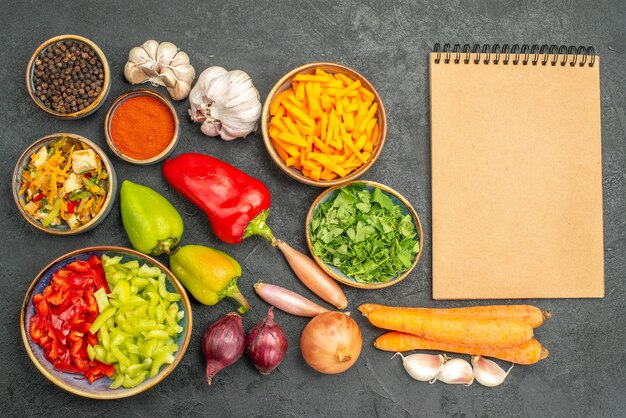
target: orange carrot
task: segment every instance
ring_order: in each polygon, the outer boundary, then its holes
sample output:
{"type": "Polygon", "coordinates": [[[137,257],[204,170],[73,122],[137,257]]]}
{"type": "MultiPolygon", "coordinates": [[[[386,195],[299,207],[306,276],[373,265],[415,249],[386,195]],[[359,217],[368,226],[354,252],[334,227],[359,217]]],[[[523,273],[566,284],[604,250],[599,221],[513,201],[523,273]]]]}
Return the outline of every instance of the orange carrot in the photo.
{"type": "Polygon", "coordinates": [[[449,343],[494,347],[508,347],[517,345],[530,340],[533,336],[533,329],[529,324],[518,319],[502,318],[483,318],[467,317],[437,316],[422,312],[402,308],[382,307],[365,314],[371,324],[380,328],[414,334],[432,340],[449,343]]]}
{"type": "Polygon", "coordinates": [[[534,338],[517,346],[501,348],[482,347],[460,344],[456,344],[433,341],[410,334],[394,331],[382,335],[377,338],[374,343],[375,347],[380,350],[394,352],[400,352],[414,350],[430,350],[450,352],[496,358],[518,364],[529,365],[537,362],[548,357],[548,351],[534,338]]]}
{"type": "MultiPolygon", "coordinates": [[[[519,319],[529,324],[534,328],[539,327],[543,322],[551,317],[550,312],[540,310],[539,308],[529,305],[488,305],[486,306],[478,306],[455,308],[410,308],[408,307],[402,308],[410,311],[421,312],[432,315],[483,318],[502,318],[519,319]]],[[[385,305],[371,304],[362,304],[358,309],[365,315],[376,309],[383,307],[385,305]]]]}

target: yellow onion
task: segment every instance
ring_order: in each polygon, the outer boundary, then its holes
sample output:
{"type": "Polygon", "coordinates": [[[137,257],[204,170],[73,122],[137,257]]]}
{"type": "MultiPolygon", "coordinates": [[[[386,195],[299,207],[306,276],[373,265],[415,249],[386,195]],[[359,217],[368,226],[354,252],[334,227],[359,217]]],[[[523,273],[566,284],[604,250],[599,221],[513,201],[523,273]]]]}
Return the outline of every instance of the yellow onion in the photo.
{"type": "Polygon", "coordinates": [[[301,351],[304,359],[308,365],[318,372],[328,374],[335,374],[343,372],[350,368],[356,361],[361,353],[362,345],[362,334],[356,322],[346,314],[338,312],[325,312],[312,319],[303,330],[300,343],[301,351]]]}

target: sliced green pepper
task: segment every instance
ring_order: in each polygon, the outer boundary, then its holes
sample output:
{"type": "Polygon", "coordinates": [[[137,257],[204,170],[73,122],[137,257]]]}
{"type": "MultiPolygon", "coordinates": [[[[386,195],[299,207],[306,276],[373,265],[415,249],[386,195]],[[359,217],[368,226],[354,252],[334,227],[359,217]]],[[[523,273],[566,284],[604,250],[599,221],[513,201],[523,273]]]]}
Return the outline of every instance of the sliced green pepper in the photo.
{"type": "Polygon", "coordinates": [[[50,211],[47,215],[42,222],[43,227],[47,227],[56,219],[60,212],[62,199],[61,198],[57,198],[54,202],[50,211]]]}

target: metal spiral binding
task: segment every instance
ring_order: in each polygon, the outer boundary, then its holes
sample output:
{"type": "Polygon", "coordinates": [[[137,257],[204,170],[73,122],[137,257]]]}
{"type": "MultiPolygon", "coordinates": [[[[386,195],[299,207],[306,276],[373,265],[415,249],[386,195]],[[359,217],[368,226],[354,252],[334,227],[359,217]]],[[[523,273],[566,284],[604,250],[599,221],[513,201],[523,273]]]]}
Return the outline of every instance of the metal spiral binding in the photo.
{"type": "Polygon", "coordinates": [[[435,43],[434,50],[436,54],[435,63],[440,63],[443,59],[443,63],[466,64],[479,64],[482,60],[483,64],[506,65],[518,65],[521,61],[521,65],[544,66],[548,65],[555,66],[559,63],[564,67],[568,62],[571,67],[578,65],[582,67],[588,63],[589,68],[595,65],[595,52],[593,47],[557,45],[517,44],[510,45],[488,44],[481,45],[477,44],[455,44],[451,47],[450,43],[445,43],[442,48],[439,43],[435,43]],[[472,53],[476,57],[471,61],[472,53]]]}

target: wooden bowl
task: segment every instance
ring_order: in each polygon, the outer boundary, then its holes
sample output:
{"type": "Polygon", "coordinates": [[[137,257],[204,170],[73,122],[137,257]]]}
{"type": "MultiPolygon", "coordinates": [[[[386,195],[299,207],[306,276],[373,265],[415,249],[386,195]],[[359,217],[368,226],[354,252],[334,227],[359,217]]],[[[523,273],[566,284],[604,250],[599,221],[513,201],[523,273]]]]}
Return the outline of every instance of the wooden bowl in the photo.
{"type": "Polygon", "coordinates": [[[90,140],[82,136],[70,133],[55,133],[43,137],[37,140],[26,149],[19,158],[14,170],[12,180],[12,192],[15,203],[21,215],[32,225],[41,231],[55,235],[76,235],[91,230],[103,221],[112,209],[117,188],[117,181],[116,174],[108,156],[94,143],[90,140]],[[43,146],[48,146],[64,136],[71,142],[85,144],[94,151],[101,158],[103,166],[109,174],[109,180],[107,183],[107,194],[106,199],[97,215],[88,222],[71,230],[67,225],[50,226],[44,227],[41,222],[25,211],[22,205],[26,203],[24,197],[19,195],[21,175],[24,168],[28,165],[31,156],[35,153],[43,146]]]}
{"type": "Polygon", "coordinates": [[[192,333],[192,311],[189,299],[183,287],[170,270],[153,258],[134,250],[121,247],[109,246],[96,246],[73,251],[58,258],[49,263],[36,277],[28,289],[23,301],[20,317],[20,329],[23,342],[27,353],[36,367],[46,378],[59,387],[71,393],[81,396],[94,399],[117,399],[132,396],[145,391],[155,386],[168,376],[175,368],[182,358],[187,348],[192,333]],[[52,273],[76,260],[87,260],[93,255],[100,257],[104,254],[111,256],[123,256],[122,262],[134,260],[158,267],[166,276],[166,284],[168,291],[179,293],[182,298],[177,302],[179,310],[183,311],[184,315],[179,324],[183,329],[175,342],[179,347],[172,364],[162,366],[158,374],[153,378],[149,378],[134,388],[125,388],[109,389],[111,382],[106,376],[90,384],[79,375],[57,371],[53,366],[44,356],[43,348],[31,340],[29,329],[30,321],[34,314],[33,299],[35,295],[41,293],[50,282],[52,273]]]}
{"type": "Polygon", "coordinates": [[[423,252],[424,244],[424,237],[422,225],[418,215],[410,203],[400,193],[385,185],[370,181],[356,180],[358,181],[351,181],[345,184],[335,186],[324,191],[316,198],[310,207],[305,220],[306,241],[310,252],[312,256],[319,266],[328,274],[336,280],[349,286],[364,289],[379,289],[394,285],[405,279],[413,270],[416,266],[423,252]],[[395,204],[401,207],[403,214],[410,214],[418,236],[419,242],[419,251],[416,255],[411,266],[405,271],[385,282],[373,283],[361,283],[343,273],[339,268],[327,263],[315,254],[314,250],[309,226],[314,214],[320,205],[333,196],[336,191],[353,183],[362,183],[366,185],[366,190],[372,191],[376,188],[381,190],[385,194],[390,197],[395,204]]]}
{"type": "Polygon", "coordinates": [[[349,182],[356,179],[365,173],[376,162],[385,143],[387,130],[387,121],[385,107],[379,94],[370,82],[360,73],[344,65],[327,62],[316,62],[300,66],[285,74],[271,89],[264,103],[261,119],[262,134],[266,148],[272,159],[282,171],[296,180],[309,185],[321,187],[328,187],[349,182]],[[301,171],[287,166],[275,149],[269,136],[270,110],[271,103],[278,94],[291,87],[291,82],[296,75],[303,74],[314,74],[318,68],[330,73],[339,73],[344,74],[355,80],[360,80],[362,86],[374,94],[378,110],[376,116],[378,120],[379,134],[371,156],[367,162],[344,177],[331,180],[321,180],[317,181],[304,176],[301,171]]]}
{"type": "Polygon", "coordinates": [[[179,137],[179,119],[173,106],[169,100],[161,94],[152,90],[146,89],[134,89],[120,95],[110,106],[106,114],[104,124],[104,131],[107,143],[113,152],[120,158],[128,162],[139,165],[150,165],[161,161],[169,155],[177,144],[179,137]],[[126,100],[138,96],[150,96],[155,98],[167,106],[174,120],[175,128],[173,137],[167,147],[160,153],[150,158],[142,160],[131,157],[123,153],[116,145],[111,133],[111,124],[114,114],[121,104],[126,100]]]}
{"type": "Polygon", "coordinates": [[[31,98],[40,109],[53,116],[62,119],[79,119],[88,116],[97,110],[103,103],[109,93],[111,80],[109,65],[105,55],[99,47],[92,41],[82,36],[69,34],[64,34],[49,39],[44,42],[35,50],[28,63],[26,69],[26,85],[28,93],[31,98]],[[81,110],[70,113],[62,113],[48,107],[36,96],[33,73],[34,73],[35,62],[40,53],[53,44],[62,41],[73,41],[86,44],[94,50],[101,62],[104,75],[103,86],[102,90],[90,105],[81,110]]]}

